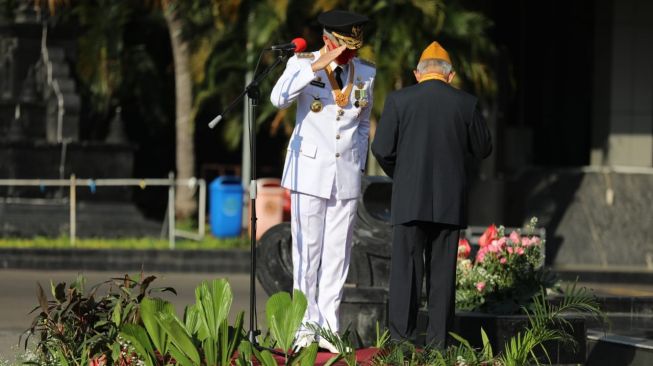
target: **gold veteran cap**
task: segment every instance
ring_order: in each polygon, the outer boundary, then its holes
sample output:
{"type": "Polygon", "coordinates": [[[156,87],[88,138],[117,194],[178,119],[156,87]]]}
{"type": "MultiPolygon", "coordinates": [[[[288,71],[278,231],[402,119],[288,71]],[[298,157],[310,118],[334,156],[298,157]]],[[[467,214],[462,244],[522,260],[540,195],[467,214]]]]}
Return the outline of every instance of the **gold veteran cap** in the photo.
{"type": "Polygon", "coordinates": [[[443,60],[452,65],[448,52],[436,41],[434,41],[423,51],[421,56],[419,60],[420,62],[426,59],[438,59],[443,60]]]}
{"type": "Polygon", "coordinates": [[[362,47],[363,43],[363,25],[369,21],[369,17],[351,12],[342,10],[331,10],[319,15],[317,19],[320,24],[323,25],[324,29],[342,42],[349,49],[358,49],[362,47]]]}

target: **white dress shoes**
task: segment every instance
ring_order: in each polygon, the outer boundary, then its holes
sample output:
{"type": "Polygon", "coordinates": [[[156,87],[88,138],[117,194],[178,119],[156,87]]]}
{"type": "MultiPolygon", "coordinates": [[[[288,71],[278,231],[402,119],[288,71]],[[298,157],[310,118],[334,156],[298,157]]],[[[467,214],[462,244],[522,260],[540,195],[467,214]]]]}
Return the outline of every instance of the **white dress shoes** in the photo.
{"type": "Polygon", "coordinates": [[[315,336],[311,334],[303,334],[298,336],[296,341],[295,342],[294,348],[297,352],[298,351],[303,348],[305,348],[311,345],[311,344],[315,342],[315,336]]]}
{"type": "Polygon", "coordinates": [[[334,354],[339,354],[340,352],[334,345],[325,339],[324,338],[320,338],[318,344],[319,348],[325,349],[334,354]]]}

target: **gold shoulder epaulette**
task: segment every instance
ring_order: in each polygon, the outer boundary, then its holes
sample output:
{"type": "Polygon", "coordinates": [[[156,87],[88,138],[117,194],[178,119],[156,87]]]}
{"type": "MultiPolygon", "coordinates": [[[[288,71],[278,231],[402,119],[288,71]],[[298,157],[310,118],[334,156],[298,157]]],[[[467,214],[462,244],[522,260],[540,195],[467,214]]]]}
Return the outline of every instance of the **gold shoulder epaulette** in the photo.
{"type": "Polygon", "coordinates": [[[376,67],[375,63],[371,61],[365,59],[359,58],[360,62],[363,64],[371,67],[374,68],[376,67]]]}
{"type": "Polygon", "coordinates": [[[310,60],[314,59],[314,54],[310,52],[300,52],[295,54],[298,57],[296,58],[306,59],[310,59],[310,60]]]}

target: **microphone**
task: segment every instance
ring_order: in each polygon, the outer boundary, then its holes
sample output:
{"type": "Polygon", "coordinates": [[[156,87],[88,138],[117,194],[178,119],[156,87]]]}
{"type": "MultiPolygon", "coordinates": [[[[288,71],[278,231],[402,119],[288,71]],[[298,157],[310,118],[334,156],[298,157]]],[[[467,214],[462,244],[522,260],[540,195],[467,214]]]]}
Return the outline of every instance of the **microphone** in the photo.
{"type": "Polygon", "coordinates": [[[301,52],[305,50],[307,45],[306,40],[300,37],[294,39],[289,43],[273,45],[268,50],[277,51],[286,51],[301,52]]]}
{"type": "Polygon", "coordinates": [[[219,115],[216,117],[208,124],[209,128],[213,129],[222,119],[224,117],[221,115],[219,115]]]}
{"type": "MultiPolygon", "coordinates": [[[[288,52],[301,52],[305,50],[307,46],[306,40],[300,37],[293,39],[290,43],[273,45],[265,50],[288,52]]],[[[217,116],[209,122],[208,127],[212,129],[223,119],[225,114],[230,111],[237,101],[245,95],[249,88],[249,87],[235,100],[227,107],[223,113],[217,116]]],[[[282,58],[281,56],[272,67],[276,66],[279,62],[287,56],[289,56],[288,54],[284,54],[282,58]]],[[[262,75],[267,75],[272,68],[268,68],[262,75]]],[[[256,78],[253,82],[258,82],[256,78]]]]}

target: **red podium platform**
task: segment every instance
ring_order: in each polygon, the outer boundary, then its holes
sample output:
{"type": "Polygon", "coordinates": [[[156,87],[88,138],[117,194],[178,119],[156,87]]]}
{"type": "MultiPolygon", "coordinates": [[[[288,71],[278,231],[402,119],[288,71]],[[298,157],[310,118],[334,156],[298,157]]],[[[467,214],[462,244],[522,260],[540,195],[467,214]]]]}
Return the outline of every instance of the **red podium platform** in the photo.
{"type": "MultiPolygon", "coordinates": [[[[356,355],[357,363],[362,366],[371,365],[371,362],[380,350],[376,348],[366,348],[364,349],[356,350],[356,355]]],[[[336,355],[328,352],[319,352],[316,359],[315,364],[317,366],[321,366],[325,364],[328,360],[336,355]]],[[[275,355],[274,357],[277,361],[279,365],[284,365],[284,357],[275,355]]],[[[345,360],[341,360],[333,365],[342,366],[347,364],[343,361],[345,360]]]]}

